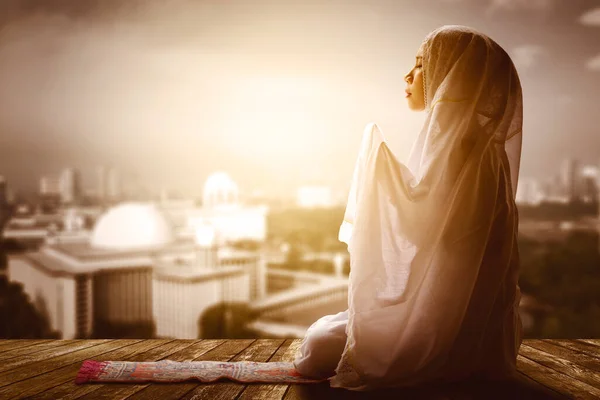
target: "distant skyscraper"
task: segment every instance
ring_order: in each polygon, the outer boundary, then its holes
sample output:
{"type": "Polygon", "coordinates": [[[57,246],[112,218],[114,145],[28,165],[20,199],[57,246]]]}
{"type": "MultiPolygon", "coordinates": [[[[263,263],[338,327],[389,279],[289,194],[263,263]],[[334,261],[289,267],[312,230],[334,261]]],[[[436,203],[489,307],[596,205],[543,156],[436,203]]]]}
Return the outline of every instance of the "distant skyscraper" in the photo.
{"type": "Polygon", "coordinates": [[[4,177],[0,175],[0,206],[2,206],[6,205],[7,201],[7,186],[6,181],[4,177]]]}
{"type": "Polygon", "coordinates": [[[581,199],[581,194],[582,182],[581,175],[580,166],[578,161],[574,159],[566,159],[563,163],[561,172],[562,184],[565,194],[569,201],[577,201],[581,199]]]}
{"type": "Polygon", "coordinates": [[[7,206],[7,185],[6,181],[4,177],[0,175],[0,270],[5,269],[6,265],[2,265],[4,255],[2,246],[2,242],[4,226],[9,218],[9,210],[7,206]]]}
{"type": "Polygon", "coordinates": [[[39,184],[39,191],[40,195],[44,196],[49,195],[56,195],[60,194],[60,183],[59,179],[46,176],[41,176],[39,184]]]}
{"type": "Polygon", "coordinates": [[[596,202],[598,198],[598,168],[594,166],[588,165],[584,167],[583,166],[581,175],[582,183],[582,196],[585,202],[596,202]]]}
{"type": "Polygon", "coordinates": [[[121,199],[123,190],[122,186],[121,177],[117,168],[101,166],[96,169],[96,190],[97,196],[100,201],[105,201],[114,202],[121,199]]]}
{"type": "Polygon", "coordinates": [[[61,201],[66,204],[72,204],[78,201],[81,193],[81,188],[80,175],[78,171],[72,168],[67,168],[62,171],[59,180],[59,184],[61,201]]]}

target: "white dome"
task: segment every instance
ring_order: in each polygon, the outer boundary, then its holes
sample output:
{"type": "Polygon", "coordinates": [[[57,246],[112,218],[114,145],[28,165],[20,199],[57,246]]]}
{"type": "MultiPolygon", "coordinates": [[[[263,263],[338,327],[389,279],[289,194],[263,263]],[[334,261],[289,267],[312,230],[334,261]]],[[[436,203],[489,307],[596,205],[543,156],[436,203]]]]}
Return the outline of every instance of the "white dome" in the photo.
{"type": "Polygon", "coordinates": [[[92,247],[100,248],[117,249],[152,248],[161,247],[173,241],[174,235],[170,224],[163,213],[155,206],[151,204],[133,203],[124,203],[111,208],[97,220],[92,233],[90,243],[92,247]]]}
{"type": "Polygon", "coordinates": [[[203,193],[203,204],[207,207],[211,207],[228,204],[236,204],[238,201],[238,193],[239,191],[238,186],[226,172],[216,172],[209,176],[204,184],[203,193]]]}

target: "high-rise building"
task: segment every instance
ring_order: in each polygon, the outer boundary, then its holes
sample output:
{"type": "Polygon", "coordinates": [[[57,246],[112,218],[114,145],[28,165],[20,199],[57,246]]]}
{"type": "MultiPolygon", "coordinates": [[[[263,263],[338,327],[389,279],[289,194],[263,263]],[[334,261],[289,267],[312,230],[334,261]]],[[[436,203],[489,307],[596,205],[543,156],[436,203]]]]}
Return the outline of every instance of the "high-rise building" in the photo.
{"type": "Polygon", "coordinates": [[[2,242],[4,227],[9,218],[9,212],[7,204],[7,184],[4,176],[0,175],[0,270],[4,270],[6,266],[1,264],[3,264],[2,242]]]}
{"type": "Polygon", "coordinates": [[[39,183],[39,191],[40,195],[44,196],[51,195],[60,195],[60,181],[58,178],[54,178],[47,176],[41,176],[39,183]]]}
{"type": "Polygon", "coordinates": [[[61,173],[59,179],[59,189],[60,193],[61,201],[66,204],[71,204],[75,203],[79,200],[81,192],[81,181],[79,171],[73,168],[65,168],[61,173]]]}
{"type": "Polygon", "coordinates": [[[570,202],[581,200],[582,185],[581,167],[578,160],[570,158],[564,161],[561,171],[562,185],[564,190],[564,194],[570,202]]]}
{"type": "Polygon", "coordinates": [[[0,175],[0,206],[6,205],[7,201],[7,185],[4,176],[0,175]]]}
{"type": "Polygon", "coordinates": [[[106,201],[115,202],[121,199],[122,195],[122,186],[121,177],[118,170],[113,167],[99,166],[96,171],[96,194],[99,200],[103,202],[106,201]]]}
{"type": "Polygon", "coordinates": [[[598,178],[598,167],[588,165],[583,168],[582,169],[581,177],[582,181],[582,196],[584,201],[589,203],[592,202],[596,202],[598,199],[598,188],[597,184],[598,178]]]}

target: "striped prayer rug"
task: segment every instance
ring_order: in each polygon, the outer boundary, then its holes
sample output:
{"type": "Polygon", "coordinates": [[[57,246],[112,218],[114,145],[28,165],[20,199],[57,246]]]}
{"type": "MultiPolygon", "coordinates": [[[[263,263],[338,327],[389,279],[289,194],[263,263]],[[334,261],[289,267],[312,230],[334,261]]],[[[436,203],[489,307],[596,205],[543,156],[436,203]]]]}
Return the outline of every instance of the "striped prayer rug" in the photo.
{"type": "Polygon", "coordinates": [[[223,378],[245,383],[252,382],[279,383],[319,383],[327,379],[317,380],[304,377],[295,369],[292,362],[255,362],[247,361],[231,362],[209,361],[195,361],[181,362],[166,360],[151,362],[101,361],[85,360],[80,368],[74,383],[79,384],[94,382],[117,382],[124,383],[129,382],[133,383],[148,382],[180,382],[188,380],[197,380],[201,382],[213,382],[223,378]]]}

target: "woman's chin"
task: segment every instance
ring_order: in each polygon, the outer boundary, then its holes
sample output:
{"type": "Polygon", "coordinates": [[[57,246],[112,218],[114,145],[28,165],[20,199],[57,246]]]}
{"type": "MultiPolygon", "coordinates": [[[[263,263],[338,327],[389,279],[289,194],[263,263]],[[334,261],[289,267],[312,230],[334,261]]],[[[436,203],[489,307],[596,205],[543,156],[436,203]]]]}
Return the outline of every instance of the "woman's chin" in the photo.
{"type": "Polygon", "coordinates": [[[409,98],[408,101],[408,108],[412,111],[422,111],[424,108],[424,106],[420,106],[416,104],[409,98]]]}

